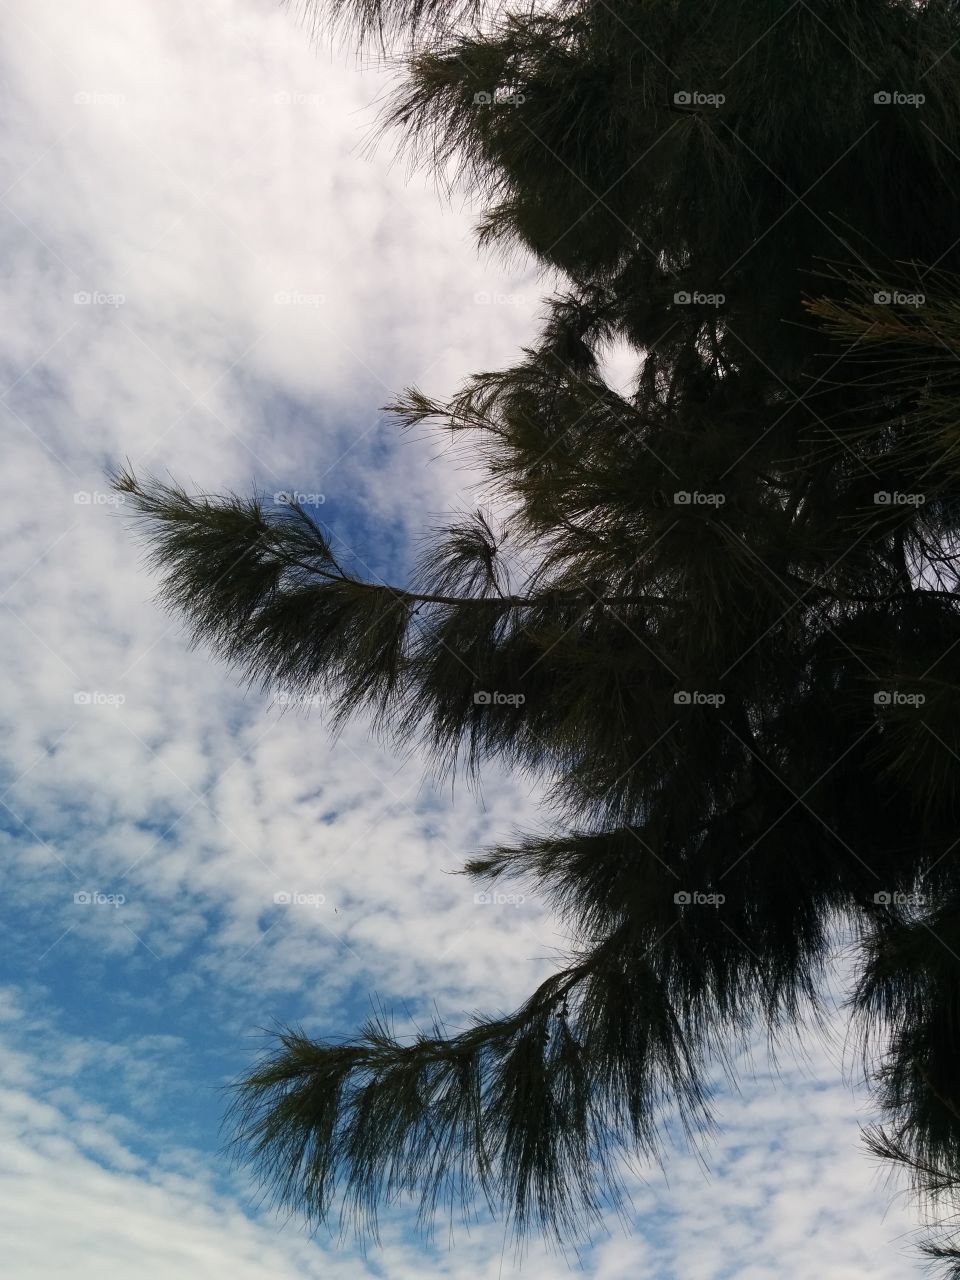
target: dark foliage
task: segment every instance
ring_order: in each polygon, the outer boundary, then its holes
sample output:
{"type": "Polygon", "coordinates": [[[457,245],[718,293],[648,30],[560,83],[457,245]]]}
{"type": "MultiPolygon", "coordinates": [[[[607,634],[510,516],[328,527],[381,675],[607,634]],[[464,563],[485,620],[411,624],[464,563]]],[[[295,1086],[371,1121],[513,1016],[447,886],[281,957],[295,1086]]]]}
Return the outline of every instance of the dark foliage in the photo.
{"type": "MultiPolygon", "coordinates": [[[[776,1039],[816,1007],[823,971],[839,929],[856,936],[860,969],[850,1003],[885,1124],[867,1135],[873,1153],[912,1169],[918,1191],[951,1212],[960,1178],[960,791],[957,348],[960,343],[960,9],[944,0],[733,0],[725,5],[656,0],[511,7],[344,1],[326,10],[383,39],[413,36],[403,83],[386,115],[422,160],[484,194],[481,241],[518,247],[567,280],[549,304],[537,340],[513,368],[475,375],[448,404],[411,389],[392,408],[405,425],[433,422],[479,455],[510,533],[481,511],[436,538],[407,587],[363,581],[338,562],[322,530],[302,508],[268,508],[259,498],[203,497],[124,472],[116,480],[144,521],[167,604],[187,618],[195,636],[256,682],[327,694],[340,719],[368,707],[381,727],[427,743],[441,766],[499,758],[548,779],[557,830],[474,856],[465,869],[482,883],[503,878],[536,884],[567,918],[575,944],[568,963],[516,1012],[401,1042],[381,1020],[344,1045],[289,1032],[239,1088],[240,1139],[281,1199],[321,1218],[339,1206],[372,1225],[378,1205],[404,1193],[418,1197],[424,1217],[483,1197],[517,1227],[572,1234],[617,1191],[620,1154],[660,1152],[664,1119],[676,1109],[694,1131],[708,1119],[708,1078],[760,1024],[776,1039]],[[606,384],[602,356],[614,339],[636,351],[637,384],[625,395],[606,384]],[[475,697],[492,689],[520,696],[499,707],[475,697]]],[[[957,1260],[950,1238],[936,1239],[932,1255],[957,1260]]]]}

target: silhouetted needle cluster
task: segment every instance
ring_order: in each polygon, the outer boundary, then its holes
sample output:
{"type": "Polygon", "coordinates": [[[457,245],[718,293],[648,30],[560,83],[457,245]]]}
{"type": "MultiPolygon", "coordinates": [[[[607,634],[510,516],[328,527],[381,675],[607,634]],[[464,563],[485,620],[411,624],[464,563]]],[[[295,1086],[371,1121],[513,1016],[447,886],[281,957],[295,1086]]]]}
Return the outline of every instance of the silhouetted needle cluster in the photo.
{"type": "MultiPolygon", "coordinates": [[[[310,11],[357,23],[364,37],[405,41],[402,79],[385,119],[405,131],[416,158],[482,196],[481,241],[520,250],[563,277],[535,339],[513,367],[474,375],[448,404],[411,389],[392,407],[402,423],[444,430],[486,467],[492,509],[458,517],[433,538],[410,584],[368,582],[333,553],[328,533],[303,508],[232,496],[207,497],[124,472],[116,480],[142,521],[168,606],[186,618],[196,638],[257,684],[325,695],[339,720],[366,708],[383,730],[426,743],[442,768],[499,758],[548,782],[555,824],[470,858],[464,870],[480,884],[531,885],[563,914],[573,939],[569,960],[516,1011],[404,1039],[378,1018],[345,1044],[288,1031],[239,1087],[239,1142],[280,1198],[317,1219],[339,1211],[374,1229],[378,1206],[413,1195],[429,1228],[436,1210],[488,1204],[516,1227],[575,1235],[616,1198],[624,1154],[660,1155],[665,1125],[678,1115],[693,1135],[709,1123],[708,1079],[763,1025],[777,1041],[814,1010],[837,938],[852,939],[857,971],[849,1009],[885,1126],[868,1134],[873,1152],[907,1166],[948,1224],[960,1174],[960,614],[957,607],[960,302],[960,6],[940,0],[735,0],[719,6],[678,0],[492,6],[338,0],[310,11]],[[638,375],[629,392],[607,384],[603,357],[613,341],[633,350],[638,375]]],[[[928,1246],[935,1257],[957,1260],[947,1233],[928,1246]]]]}

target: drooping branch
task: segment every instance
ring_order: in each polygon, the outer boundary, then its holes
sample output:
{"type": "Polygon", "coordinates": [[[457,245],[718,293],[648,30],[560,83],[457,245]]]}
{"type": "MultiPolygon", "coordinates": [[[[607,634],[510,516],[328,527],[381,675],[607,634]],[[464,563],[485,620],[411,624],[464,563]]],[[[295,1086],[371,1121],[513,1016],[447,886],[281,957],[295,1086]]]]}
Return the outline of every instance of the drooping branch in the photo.
{"type": "Polygon", "coordinates": [[[380,1209],[413,1196],[428,1230],[438,1209],[475,1208],[478,1196],[507,1219],[519,1235],[529,1228],[567,1238],[580,1233],[619,1192],[616,1158],[626,1127],[642,1150],[653,1152],[665,1108],[677,1109],[691,1133],[709,1122],[702,1076],[709,1056],[708,1043],[677,1018],[652,968],[620,938],[612,938],[547,980],[516,1013],[505,1017],[477,1020],[467,1030],[451,1036],[440,1026],[402,1042],[383,1017],[368,1024],[351,1044],[315,1043],[296,1030],[281,1034],[277,1049],[238,1083],[234,1109],[239,1157],[253,1161],[276,1199],[315,1220],[326,1219],[339,1204],[340,1215],[375,1234],[380,1209]]]}

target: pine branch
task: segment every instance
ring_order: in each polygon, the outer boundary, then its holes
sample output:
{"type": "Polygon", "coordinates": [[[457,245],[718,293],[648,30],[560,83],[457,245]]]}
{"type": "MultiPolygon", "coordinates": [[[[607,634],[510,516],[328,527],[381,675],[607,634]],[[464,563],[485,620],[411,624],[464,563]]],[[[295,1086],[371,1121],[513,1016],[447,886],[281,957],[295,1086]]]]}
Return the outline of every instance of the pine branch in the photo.
{"type": "Polygon", "coordinates": [[[678,1107],[689,1131],[709,1121],[701,1078],[708,1046],[678,1021],[643,958],[612,937],[574,964],[548,979],[514,1015],[476,1020],[469,1030],[450,1036],[440,1026],[403,1044],[382,1017],[367,1025],[359,1040],[348,1045],[311,1042],[296,1030],[281,1034],[277,1049],[238,1084],[234,1110],[239,1158],[253,1162],[278,1200],[316,1220],[326,1220],[338,1204],[341,1217],[376,1235],[379,1209],[413,1195],[427,1230],[439,1209],[473,1208],[478,1195],[520,1235],[530,1228],[569,1238],[597,1219],[602,1205],[619,1196],[616,1163],[626,1129],[645,1152],[657,1149],[660,1113],[667,1104],[678,1107]]]}
{"type": "MultiPolygon", "coordinates": [[[[127,470],[110,477],[114,489],[133,499],[130,510],[150,522],[150,535],[157,567],[188,572],[224,566],[201,564],[200,555],[222,557],[232,585],[252,563],[263,574],[250,584],[252,594],[285,585],[284,572],[299,569],[305,576],[385,595],[404,605],[488,606],[493,597],[506,609],[538,608],[549,602],[590,605],[599,599],[593,592],[545,589],[535,594],[491,594],[490,565],[476,565],[478,549],[482,559],[496,551],[488,528],[485,539],[468,526],[452,526],[450,542],[434,547],[417,572],[424,581],[460,582],[467,565],[473,593],[414,590],[360,579],[344,570],[336,560],[323,533],[304,508],[291,502],[281,514],[265,511],[259,498],[192,496],[179,487],[148,478],[143,483],[127,470]],[[316,558],[301,558],[304,550],[316,558]]],[[[612,605],[662,605],[670,602],[665,596],[636,593],[600,595],[600,603],[612,605]]],[[[187,593],[171,583],[171,603],[187,611],[187,593]]]]}
{"type": "Polygon", "coordinates": [[[502,6],[500,0],[282,0],[283,4],[296,8],[315,32],[343,26],[352,28],[361,42],[369,40],[382,47],[404,35],[408,41],[433,37],[454,26],[464,23],[475,23],[487,13],[496,13],[502,6]]]}

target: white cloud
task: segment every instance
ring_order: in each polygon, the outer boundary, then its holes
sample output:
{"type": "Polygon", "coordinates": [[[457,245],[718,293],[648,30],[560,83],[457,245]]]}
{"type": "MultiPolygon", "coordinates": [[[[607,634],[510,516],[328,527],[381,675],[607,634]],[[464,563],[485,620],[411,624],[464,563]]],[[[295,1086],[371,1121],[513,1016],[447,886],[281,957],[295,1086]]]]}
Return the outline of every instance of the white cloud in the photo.
{"type": "MultiPolygon", "coordinates": [[[[327,1239],[309,1240],[295,1226],[241,1210],[242,1185],[212,1179],[207,1162],[174,1140],[147,1157],[138,1148],[151,1143],[135,1105],[148,1089],[163,1089],[170,1068],[167,1051],[181,1046],[139,1041],[119,1043],[66,1036],[47,1019],[25,1011],[38,992],[7,991],[0,1086],[0,1232],[7,1274],[14,1277],[94,1276],[106,1280],[136,1274],[148,1277],[289,1276],[335,1278],[446,1276],[450,1280],[518,1274],[518,1268],[496,1227],[457,1228],[449,1250],[442,1230],[434,1247],[422,1247],[402,1229],[402,1219],[387,1217],[381,1247],[365,1263],[352,1246],[327,1239]],[[83,1100],[83,1072],[106,1069],[127,1081],[126,1115],[83,1100]]],[[[668,1163],[668,1184],[655,1174],[633,1188],[632,1236],[614,1224],[581,1259],[583,1272],[602,1280],[631,1275],[643,1280],[723,1280],[846,1280],[862,1274],[893,1280],[917,1273],[905,1247],[911,1223],[897,1207],[886,1211],[857,1145],[855,1117],[845,1092],[837,1088],[834,1057],[811,1039],[806,1070],[789,1069],[779,1081],[764,1071],[746,1079],[743,1097],[729,1097],[723,1108],[724,1135],[709,1152],[709,1178],[692,1155],[675,1154],[668,1163]]],[[[531,1247],[522,1272],[535,1280],[551,1280],[575,1267],[576,1259],[531,1247]]]]}
{"type": "MultiPolygon", "coordinates": [[[[215,488],[294,487],[325,493],[323,513],[366,560],[403,562],[432,514],[469,499],[475,473],[458,469],[426,438],[403,445],[376,409],[411,381],[443,394],[470,372],[509,361],[530,333],[538,293],[531,273],[506,274],[473,251],[468,211],[443,207],[431,185],[391,163],[389,139],[372,159],[361,147],[383,77],[312,49],[303,31],[270,0],[151,3],[146,0],[9,0],[0,214],[7,306],[0,320],[0,383],[5,463],[0,482],[0,627],[4,656],[0,798],[7,885],[5,959],[21,990],[0,1001],[0,1017],[25,1029],[9,1044],[0,1110],[0,1247],[10,1276],[391,1276],[510,1274],[495,1227],[459,1235],[455,1253],[421,1253],[394,1224],[380,1260],[365,1264],[248,1214],[209,1148],[216,1101],[199,1118],[191,1095],[238,1072],[249,1035],[281,1011],[319,1030],[348,1031],[368,989],[395,1005],[399,1014],[509,1007],[548,967],[559,938],[541,904],[479,905],[455,870],[471,850],[536,818],[536,792],[491,768],[481,798],[426,785],[421,761],[375,747],[361,724],[331,744],[321,716],[283,715],[184,642],[180,629],[148,602],[153,585],[107,495],[103,466],[123,458],[215,488]],[[274,905],[277,891],[324,895],[318,905],[274,905]],[[81,891],[125,897],[122,905],[73,901],[81,891]]],[[[906,1225],[876,1189],[855,1141],[855,1108],[824,1062],[814,1083],[794,1078],[778,1093],[765,1083],[728,1102],[715,1179],[706,1185],[692,1159],[671,1163],[671,1189],[638,1190],[639,1234],[598,1244],[584,1266],[597,1277],[889,1277],[914,1273],[888,1244],[906,1225]]],[[[524,1275],[554,1278],[568,1264],[534,1250],[524,1275]]]]}

